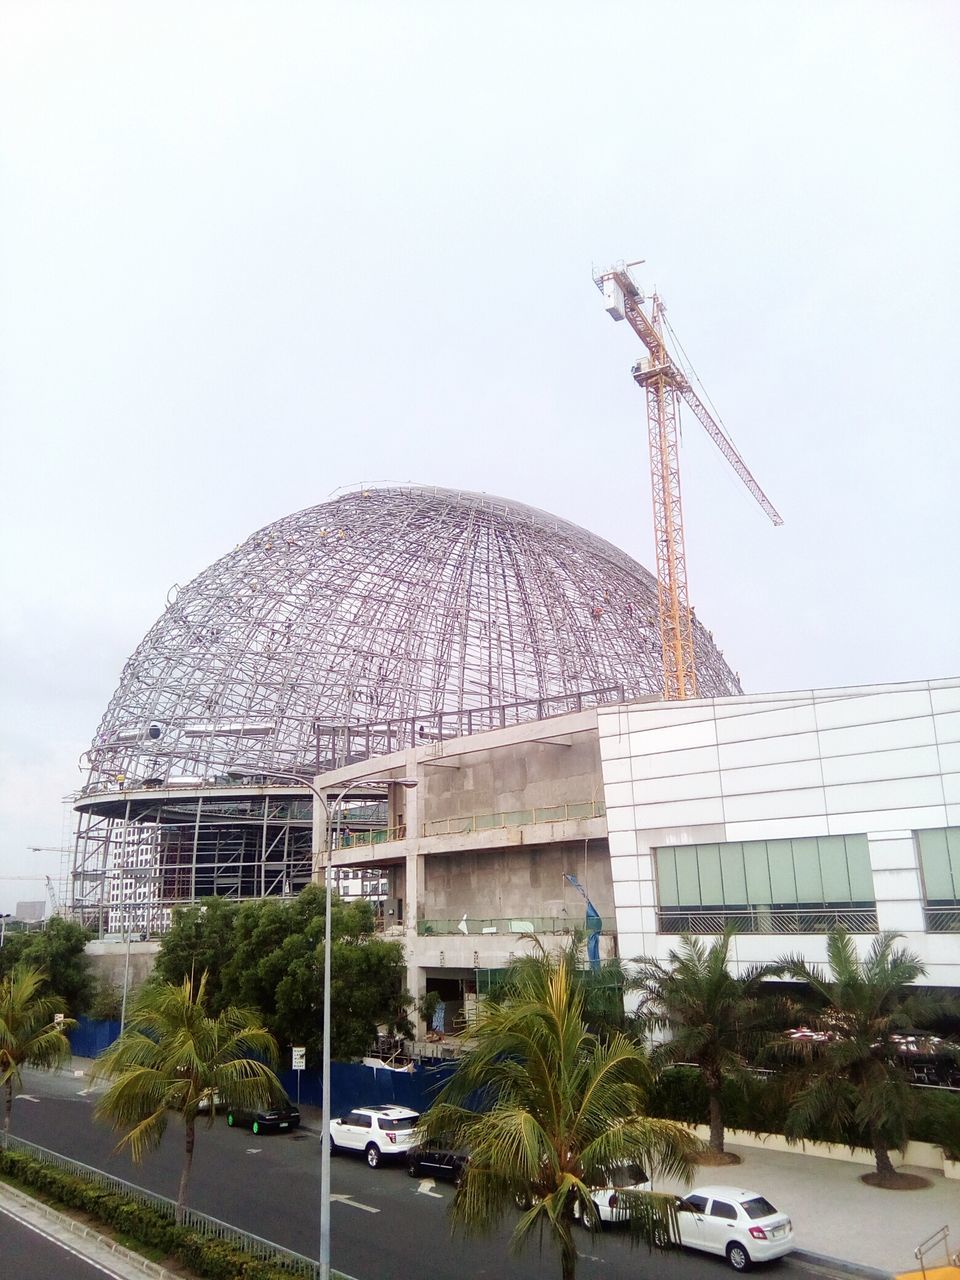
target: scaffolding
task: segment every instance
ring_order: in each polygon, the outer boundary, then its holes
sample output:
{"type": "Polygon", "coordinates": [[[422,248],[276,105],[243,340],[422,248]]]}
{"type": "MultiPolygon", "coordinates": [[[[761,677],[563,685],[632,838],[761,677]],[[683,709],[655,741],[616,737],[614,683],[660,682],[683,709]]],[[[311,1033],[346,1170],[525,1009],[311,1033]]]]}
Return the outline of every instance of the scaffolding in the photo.
{"type": "MultiPolygon", "coordinates": [[[[143,912],[163,928],[171,904],[229,891],[235,897],[294,892],[309,878],[309,793],[294,800],[284,787],[268,788],[274,772],[303,776],[423,742],[659,693],[663,685],[656,581],[649,572],[614,546],[563,520],[521,504],[468,492],[410,486],[356,489],[263,528],[168,598],[168,607],[130,658],[86,756],[87,778],[77,803],[80,820],[72,873],[75,905],[104,907],[103,876],[146,857],[156,876],[143,912]],[[240,798],[237,779],[262,783],[265,795],[240,798]]],[[[741,688],[704,627],[694,623],[702,695],[737,694],[741,688]]]]}

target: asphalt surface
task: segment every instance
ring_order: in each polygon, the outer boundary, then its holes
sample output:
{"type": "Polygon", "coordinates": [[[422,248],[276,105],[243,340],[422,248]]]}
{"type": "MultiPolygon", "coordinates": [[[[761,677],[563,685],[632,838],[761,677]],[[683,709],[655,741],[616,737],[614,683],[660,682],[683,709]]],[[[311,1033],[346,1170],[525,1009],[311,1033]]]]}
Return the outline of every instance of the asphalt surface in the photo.
{"type": "Polygon", "coordinates": [[[0,1208],[0,1275],[6,1280],[80,1280],[112,1280],[120,1276],[118,1272],[85,1259],[78,1250],[78,1242],[62,1243],[53,1238],[47,1231],[27,1225],[0,1208]]]}
{"type": "MultiPolygon", "coordinates": [[[[492,1277],[503,1280],[555,1280],[559,1269],[557,1254],[548,1242],[541,1253],[533,1244],[518,1257],[509,1252],[510,1220],[497,1233],[470,1241],[451,1237],[447,1212],[454,1190],[447,1184],[411,1179],[402,1166],[369,1170],[363,1158],[343,1155],[332,1163],[332,1265],[357,1280],[406,1280],[426,1273],[434,1280],[492,1277]]],[[[229,1129],[221,1117],[210,1127],[200,1124],[189,1197],[192,1207],[310,1257],[318,1256],[320,1136],[308,1131],[255,1137],[249,1131],[229,1129]]],[[[32,1074],[14,1107],[12,1129],[19,1136],[167,1196],[175,1196],[182,1158],[182,1126],[174,1115],[161,1148],[135,1167],[127,1155],[113,1153],[117,1135],[92,1117],[95,1097],[82,1077],[32,1074]]],[[[621,1232],[609,1231],[597,1236],[581,1235],[579,1280],[707,1280],[731,1275],[724,1261],[697,1252],[651,1254],[644,1246],[633,1247],[621,1232]]],[[[788,1280],[837,1274],[787,1259],[757,1270],[788,1280]]],[[[39,1275],[67,1275],[55,1270],[39,1275]]]]}

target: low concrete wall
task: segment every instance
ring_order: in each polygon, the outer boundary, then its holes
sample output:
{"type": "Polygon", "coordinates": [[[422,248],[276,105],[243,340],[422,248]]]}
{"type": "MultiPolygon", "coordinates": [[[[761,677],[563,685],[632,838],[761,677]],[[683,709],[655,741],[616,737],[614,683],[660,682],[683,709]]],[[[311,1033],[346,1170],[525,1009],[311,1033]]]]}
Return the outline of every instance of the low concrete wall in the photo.
{"type": "MultiPolygon", "coordinates": [[[[797,1152],[829,1159],[842,1160],[871,1167],[875,1164],[873,1152],[865,1147],[851,1150],[848,1146],[804,1140],[790,1142],[781,1134],[755,1134],[745,1131],[727,1129],[725,1138],[734,1145],[762,1148],[790,1153],[797,1152]]],[[[938,1146],[921,1142],[909,1142],[903,1153],[894,1150],[890,1152],[891,1163],[895,1166],[906,1165],[940,1171],[946,1177],[960,1180],[960,1163],[949,1161],[938,1146]]],[[[698,1125],[692,1128],[697,1137],[709,1142],[710,1126],[698,1125]]]]}

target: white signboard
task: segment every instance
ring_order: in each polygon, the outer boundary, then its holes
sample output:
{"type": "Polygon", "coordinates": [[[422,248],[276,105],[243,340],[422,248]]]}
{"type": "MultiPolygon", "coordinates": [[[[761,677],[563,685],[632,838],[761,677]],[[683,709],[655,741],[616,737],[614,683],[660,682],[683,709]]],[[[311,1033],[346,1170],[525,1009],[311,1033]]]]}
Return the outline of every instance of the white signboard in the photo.
{"type": "Polygon", "coordinates": [[[56,1013],[54,1016],[54,1024],[57,1025],[61,1024],[64,1020],[64,1014],[60,1013],[56,1013]]]}
{"type": "Polygon", "coordinates": [[[292,1069],[298,1071],[305,1070],[305,1047],[292,1047],[292,1069]]]}

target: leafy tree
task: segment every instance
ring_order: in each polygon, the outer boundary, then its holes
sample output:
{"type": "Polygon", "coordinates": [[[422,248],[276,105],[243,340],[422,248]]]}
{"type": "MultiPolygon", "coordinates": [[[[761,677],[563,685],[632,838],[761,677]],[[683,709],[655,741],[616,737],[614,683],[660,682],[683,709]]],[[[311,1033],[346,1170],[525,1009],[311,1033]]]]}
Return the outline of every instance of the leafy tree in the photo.
{"type": "MultiPolygon", "coordinates": [[[[211,897],[204,902],[175,910],[171,928],[163,935],[152,976],[162,982],[178,984],[187,976],[194,982],[202,974],[207,973],[206,996],[209,1010],[216,1013],[232,1001],[223,997],[221,978],[222,968],[229,960],[234,948],[234,926],[240,909],[237,903],[223,898],[211,897]]],[[[261,1007],[256,1001],[253,1007],[261,1007]]]]}
{"type": "Polygon", "coordinates": [[[896,944],[901,935],[886,931],[875,938],[865,959],[859,960],[852,938],[840,929],[830,934],[827,941],[827,970],[798,956],[787,956],[780,962],[792,977],[807,984],[815,1002],[807,1016],[812,1027],[827,1036],[822,1041],[785,1039],[778,1046],[782,1052],[802,1061],[806,1069],[784,1126],[789,1137],[805,1137],[817,1122],[835,1126],[839,1133],[853,1125],[867,1137],[874,1154],[877,1181],[894,1187],[900,1180],[889,1157],[890,1149],[902,1149],[908,1140],[910,1122],[917,1108],[918,1094],[910,1086],[895,1036],[913,1027],[927,1025],[947,1008],[945,1001],[910,988],[926,971],[918,956],[896,944]]]}
{"type": "MultiPolygon", "coordinates": [[[[512,1237],[517,1250],[536,1232],[545,1233],[559,1246],[562,1280],[574,1280],[577,1255],[572,1233],[575,1210],[591,1228],[599,1224],[589,1188],[607,1183],[612,1170],[628,1161],[650,1168],[684,1176],[699,1145],[685,1127],[673,1121],[648,1118],[644,1110],[648,1063],[643,1050],[617,1031],[602,1040],[585,1026],[583,989],[577,978],[576,947],[553,959],[542,952],[517,964],[497,1002],[486,1002],[470,1035],[477,1046],[468,1052],[421,1124],[425,1140],[440,1138],[471,1151],[471,1159],[452,1205],[454,1227],[474,1236],[491,1230],[517,1202],[526,1206],[512,1237]],[[478,1096],[488,1105],[483,1112],[471,1108],[478,1096]]],[[[672,1197],[649,1195],[633,1197],[627,1207],[633,1232],[660,1243],[676,1230],[672,1197]]]]}
{"type": "Polygon", "coordinates": [[[213,1017],[208,1011],[205,974],[195,983],[186,977],[181,984],[153,983],[141,988],[122,1036],[97,1059],[90,1078],[112,1081],[95,1108],[95,1117],[108,1119],[115,1128],[126,1130],[117,1148],[128,1147],[135,1162],[160,1145],[173,1107],[182,1116],[184,1127],[184,1158],[177,1196],[176,1221],[182,1221],[194,1153],[197,1120],[202,1108],[209,1108],[208,1128],[212,1123],[218,1107],[254,1108],[282,1095],[282,1089],[271,1065],[277,1062],[277,1044],[253,1011],[229,1006],[213,1017]]]}
{"type": "Polygon", "coordinates": [[[719,1155],[724,1152],[725,1129],[722,1100],[724,1079],[731,1079],[745,1085],[763,1044],[771,1039],[771,1022],[787,1005],[762,989],[764,980],[782,972],[777,965],[753,966],[737,977],[728,968],[732,931],[728,929],[707,948],[701,940],[683,934],[678,951],[670,950],[667,965],[649,957],[638,958],[634,982],[641,992],[640,1021],[651,1031],[669,1030],[672,1038],[653,1049],[652,1060],[656,1069],[675,1062],[697,1063],[704,1076],[709,1102],[710,1148],[719,1155]]]}
{"type": "Polygon", "coordinates": [[[47,978],[44,971],[20,964],[0,980],[0,1084],[5,1090],[4,1125],[4,1147],[8,1138],[15,1090],[22,1088],[21,1068],[26,1065],[49,1070],[69,1059],[71,1050],[65,1032],[77,1024],[71,1018],[56,1022],[54,1017],[65,1013],[65,1003],[58,995],[42,994],[47,978]]]}
{"type": "Polygon", "coordinates": [[[45,971],[50,989],[62,998],[70,1012],[78,1015],[89,1008],[94,992],[94,982],[90,962],[84,950],[93,935],[78,924],[55,916],[50,919],[43,930],[9,934],[0,953],[0,976],[10,973],[15,966],[22,965],[45,971]]]}
{"type": "Polygon", "coordinates": [[[94,994],[88,1011],[91,1018],[98,1020],[120,1020],[123,1005],[123,995],[121,987],[105,978],[96,979],[94,994]]]}

